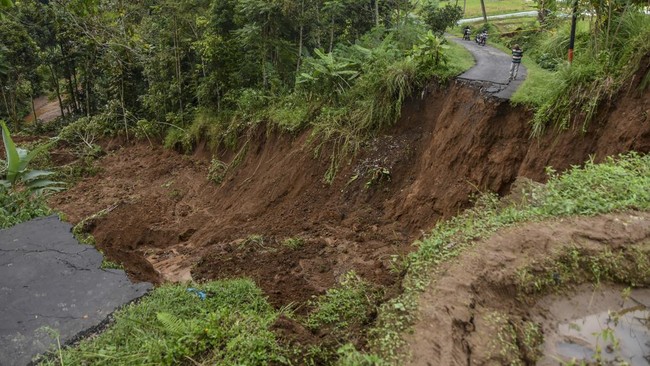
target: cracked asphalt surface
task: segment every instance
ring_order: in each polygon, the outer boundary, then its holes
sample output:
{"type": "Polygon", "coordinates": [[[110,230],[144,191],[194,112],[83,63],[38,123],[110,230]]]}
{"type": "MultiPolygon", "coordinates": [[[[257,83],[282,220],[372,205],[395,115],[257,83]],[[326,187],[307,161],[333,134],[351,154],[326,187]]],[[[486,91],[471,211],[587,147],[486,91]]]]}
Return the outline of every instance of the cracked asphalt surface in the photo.
{"type": "Polygon", "coordinates": [[[500,50],[488,45],[484,46],[478,45],[474,40],[466,41],[456,37],[449,37],[450,40],[464,46],[468,50],[471,52],[476,61],[475,66],[456,78],[479,84],[486,93],[490,94],[499,99],[509,99],[526,78],[527,74],[527,70],[523,64],[520,66],[517,79],[509,81],[509,72],[511,64],[511,55],[507,54],[500,50]]]}
{"type": "Polygon", "coordinates": [[[56,341],[47,329],[51,329],[59,335],[62,344],[72,341],[86,333],[91,332],[119,307],[144,295],[153,286],[148,283],[132,284],[123,270],[101,269],[102,255],[93,247],[79,244],[72,235],[72,226],[59,220],[55,215],[37,219],[0,231],[0,366],[27,365],[33,358],[55,346],[56,341]]]}

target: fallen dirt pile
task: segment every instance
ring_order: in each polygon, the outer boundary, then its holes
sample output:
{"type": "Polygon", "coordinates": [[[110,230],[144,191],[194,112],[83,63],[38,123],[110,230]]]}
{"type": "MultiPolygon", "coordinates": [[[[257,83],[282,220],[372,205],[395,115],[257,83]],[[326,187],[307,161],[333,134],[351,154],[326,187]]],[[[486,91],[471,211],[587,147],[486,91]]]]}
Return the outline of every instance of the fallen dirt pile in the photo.
{"type": "MultiPolygon", "coordinates": [[[[639,252],[633,251],[631,246],[636,246],[646,258],[645,264],[650,261],[650,212],[631,212],[587,218],[574,218],[542,223],[533,223],[499,232],[487,240],[476,244],[475,249],[468,251],[443,270],[442,274],[422,296],[419,303],[420,315],[413,334],[408,337],[412,353],[412,365],[458,365],[535,364],[543,334],[550,333],[550,326],[566,320],[562,318],[554,318],[543,303],[534,306],[539,297],[526,295],[521,290],[530,284],[521,275],[523,269],[530,266],[534,269],[549,260],[562,260],[562,254],[567,248],[586,256],[605,252],[620,253],[621,264],[629,264],[639,252]],[[540,320],[544,320],[544,327],[538,331],[531,331],[532,325],[540,320]]],[[[640,286],[650,285],[650,277],[636,283],[640,286]]],[[[557,274],[559,288],[564,285],[561,281],[561,274],[557,274]]],[[[623,266],[620,271],[634,270],[623,266]]]]}
{"type": "MultiPolygon", "coordinates": [[[[398,290],[399,276],[390,271],[390,257],[410,251],[412,241],[442,217],[452,216],[468,205],[470,195],[480,190],[506,193],[517,175],[543,181],[545,166],[551,165],[561,170],[584,161],[592,154],[599,160],[607,155],[630,150],[650,152],[650,123],[647,116],[649,93],[625,95],[609,109],[601,111],[600,119],[591,125],[584,136],[575,131],[548,135],[538,140],[530,140],[530,113],[505,103],[483,99],[477,91],[458,83],[444,90],[435,90],[406,107],[398,124],[370,144],[359,157],[343,168],[331,186],[322,182],[328,163],[325,158],[314,158],[313,147],[306,147],[308,132],[296,137],[261,131],[248,143],[250,147],[241,164],[219,186],[207,180],[209,161],[204,150],[190,157],[143,143],[107,148],[110,153],[98,162],[101,172],[51,199],[52,206],[65,213],[73,224],[101,212],[85,224],[109,259],[122,263],[133,279],[157,282],[248,276],[255,279],[276,305],[303,301],[335,284],[338,276],[352,269],[370,282],[398,290]]],[[[233,157],[231,152],[218,157],[228,163],[233,157]]]]}

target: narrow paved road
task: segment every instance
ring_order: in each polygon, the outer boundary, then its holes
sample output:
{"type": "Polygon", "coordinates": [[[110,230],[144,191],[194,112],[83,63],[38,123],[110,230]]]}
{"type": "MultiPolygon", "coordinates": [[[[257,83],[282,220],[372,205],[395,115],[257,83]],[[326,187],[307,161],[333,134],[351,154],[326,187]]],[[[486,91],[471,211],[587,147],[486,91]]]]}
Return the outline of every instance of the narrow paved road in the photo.
{"type": "Polygon", "coordinates": [[[480,46],[474,40],[466,41],[456,37],[449,37],[450,40],[463,46],[471,52],[476,62],[475,66],[459,76],[458,79],[465,80],[478,83],[482,86],[484,91],[500,99],[509,99],[525,79],[527,75],[527,71],[523,64],[520,67],[517,79],[509,82],[509,71],[511,64],[511,55],[505,53],[491,46],[480,46]]]}
{"type": "Polygon", "coordinates": [[[61,222],[56,216],[37,219],[0,231],[0,366],[26,365],[36,356],[56,345],[54,338],[48,332],[48,328],[59,336],[62,344],[68,342],[100,325],[115,309],[144,295],[152,285],[148,283],[132,284],[122,270],[101,269],[102,255],[94,247],[80,244],[73,238],[70,224],[61,222]]]}

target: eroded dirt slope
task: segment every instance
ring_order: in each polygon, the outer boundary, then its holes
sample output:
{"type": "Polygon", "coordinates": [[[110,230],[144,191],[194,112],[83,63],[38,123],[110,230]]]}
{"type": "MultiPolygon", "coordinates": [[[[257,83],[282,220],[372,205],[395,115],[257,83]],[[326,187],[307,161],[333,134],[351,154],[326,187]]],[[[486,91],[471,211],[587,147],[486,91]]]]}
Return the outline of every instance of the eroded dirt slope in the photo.
{"type": "MultiPolygon", "coordinates": [[[[623,257],[639,254],[630,250],[633,245],[644,248],[643,255],[650,256],[650,212],[630,212],[587,218],[572,218],[556,221],[529,224],[519,227],[500,231],[487,240],[477,243],[474,250],[469,250],[446,268],[429,289],[421,296],[419,304],[419,319],[407,341],[411,346],[411,365],[479,365],[534,364],[533,359],[524,346],[523,338],[508,340],[508,334],[500,334],[499,323],[510,325],[515,329],[520,329],[523,323],[534,318],[545,320],[545,326],[564,320],[552,317],[544,306],[536,306],[528,300],[517,295],[517,271],[534,263],[539,263],[559,255],[562,249],[571,246],[578,251],[597,254],[605,250],[622,253],[623,257]]],[[[636,283],[640,286],[647,286],[650,279],[646,279],[645,283],[636,283]]],[[[550,329],[542,329],[548,334],[550,329]]]]}
{"type": "MultiPolygon", "coordinates": [[[[598,121],[590,126],[585,137],[573,130],[560,135],[550,134],[539,140],[530,140],[529,113],[505,103],[483,99],[477,91],[458,82],[444,90],[432,90],[406,107],[398,124],[371,143],[364,152],[342,170],[331,185],[323,184],[323,177],[328,165],[327,158],[314,158],[313,148],[305,145],[308,133],[295,137],[259,131],[249,143],[250,148],[239,168],[219,186],[206,180],[209,162],[204,151],[188,157],[143,142],[116,148],[99,162],[101,173],[54,197],[50,204],[67,214],[71,222],[76,223],[102,210],[106,212],[86,225],[110,259],[123,263],[133,278],[152,281],[202,279],[249,276],[256,280],[276,305],[299,302],[332,286],[340,275],[352,269],[372,282],[394,289],[398,288],[398,275],[389,270],[390,257],[408,252],[413,241],[442,217],[450,217],[468,205],[470,194],[479,190],[505,193],[518,174],[543,181],[545,166],[552,165],[561,170],[584,161],[592,153],[598,161],[606,155],[631,150],[650,151],[649,94],[633,92],[623,96],[610,108],[602,110],[598,121]],[[286,238],[301,238],[300,244],[293,247],[282,245],[286,238]],[[380,168],[391,173],[375,175],[380,168]]],[[[228,163],[232,153],[220,157],[228,163]]]]}

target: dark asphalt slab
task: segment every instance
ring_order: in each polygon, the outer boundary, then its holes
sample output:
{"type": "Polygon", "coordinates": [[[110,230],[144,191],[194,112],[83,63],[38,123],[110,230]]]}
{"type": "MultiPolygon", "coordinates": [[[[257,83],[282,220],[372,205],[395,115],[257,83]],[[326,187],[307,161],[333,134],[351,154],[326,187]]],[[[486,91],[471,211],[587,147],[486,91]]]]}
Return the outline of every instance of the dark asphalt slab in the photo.
{"type": "Polygon", "coordinates": [[[464,73],[457,77],[459,79],[482,83],[486,92],[500,99],[509,99],[525,79],[527,75],[527,71],[524,65],[520,65],[517,80],[509,81],[509,72],[511,64],[511,55],[504,52],[489,45],[483,46],[478,45],[474,40],[466,41],[456,37],[449,37],[450,40],[464,46],[468,50],[472,53],[476,61],[476,65],[464,73]]]}
{"type": "Polygon", "coordinates": [[[45,329],[53,329],[59,336],[62,344],[73,340],[80,335],[93,330],[118,308],[144,295],[153,286],[148,283],[132,284],[122,270],[101,269],[102,255],[93,247],[79,244],[72,236],[71,225],[60,221],[56,216],[37,219],[0,231],[0,366],[27,365],[36,356],[54,347],[56,342],[45,329]]]}

